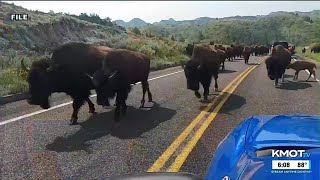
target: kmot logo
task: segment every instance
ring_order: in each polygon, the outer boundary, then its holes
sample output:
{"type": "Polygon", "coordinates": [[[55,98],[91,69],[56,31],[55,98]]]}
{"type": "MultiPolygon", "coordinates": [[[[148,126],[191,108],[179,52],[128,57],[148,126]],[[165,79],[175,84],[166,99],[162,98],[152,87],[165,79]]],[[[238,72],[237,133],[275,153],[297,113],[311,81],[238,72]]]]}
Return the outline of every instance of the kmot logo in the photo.
{"type": "Polygon", "coordinates": [[[305,150],[272,150],[272,157],[310,157],[311,155],[311,153],[306,153],[305,150]]]}

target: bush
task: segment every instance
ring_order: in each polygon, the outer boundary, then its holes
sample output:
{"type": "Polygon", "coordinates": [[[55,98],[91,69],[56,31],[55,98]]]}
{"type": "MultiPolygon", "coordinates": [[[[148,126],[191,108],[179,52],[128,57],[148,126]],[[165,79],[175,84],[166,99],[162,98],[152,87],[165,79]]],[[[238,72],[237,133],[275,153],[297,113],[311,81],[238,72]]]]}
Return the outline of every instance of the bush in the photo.
{"type": "Polygon", "coordinates": [[[151,60],[151,69],[153,70],[157,70],[165,68],[174,66],[179,65],[182,63],[180,62],[185,62],[188,58],[184,53],[184,44],[183,44],[160,38],[156,38],[152,40],[148,39],[144,39],[140,41],[129,41],[128,44],[128,49],[146,54],[151,60]]]}
{"type": "Polygon", "coordinates": [[[136,27],[134,28],[133,28],[132,32],[138,35],[142,35],[141,34],[140,30],[136,27]]]}
{"type": "Polygon", "coordinates": [[[18,93],[22,92],[26,92],[28,88],[28,84],[26,80],[25,79],[25,72],[20,71],[22,70],[12,69],[7,69],[0,74],[0,96],[1,96],[18,93]]]}

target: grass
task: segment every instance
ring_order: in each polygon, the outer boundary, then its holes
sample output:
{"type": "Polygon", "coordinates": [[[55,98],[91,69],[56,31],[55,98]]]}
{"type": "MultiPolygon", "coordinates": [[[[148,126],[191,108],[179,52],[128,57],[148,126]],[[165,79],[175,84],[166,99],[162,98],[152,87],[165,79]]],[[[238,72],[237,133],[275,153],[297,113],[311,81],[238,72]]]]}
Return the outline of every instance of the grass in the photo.
{"type": "Polygon", "coordinates": [[[307,49],[305,53],[302,53],[302,51],[303,47],[297,47],[295,50],[297,53],[298,54],[301,56],[309,58],[314,60],[318,62],[320,62],[320,53],[312,53],[311,54],[310,49],[307,49]]]}
{"type": "Polygon", "coordinates": [[[32,61],[37,60],[43,57],[43,55],[35,54],[27,56],[18,54],[14,51],[13,50],[9,50],[8,54],[4,56],[0,56],[0,96],[2,96],[14,94],[19,93],[26,92],[28,88],[28,84],[26,80],[27,76],[27,72],[22,70],[21,68],[21,64],[20,63],[22,58],[24,58],[25,62],[26,65],[30,66],[32,61]]]}
{"type": "Polygon", "coordinates": [[[28,87],[28,84],[22,74],[26,74],[25,73],[19,70],[13,68],[11,69],[7,69],[1,72],[0,75],[0,96],[2,96],[19,93],[24,92],[26,92],[28,87]]]}

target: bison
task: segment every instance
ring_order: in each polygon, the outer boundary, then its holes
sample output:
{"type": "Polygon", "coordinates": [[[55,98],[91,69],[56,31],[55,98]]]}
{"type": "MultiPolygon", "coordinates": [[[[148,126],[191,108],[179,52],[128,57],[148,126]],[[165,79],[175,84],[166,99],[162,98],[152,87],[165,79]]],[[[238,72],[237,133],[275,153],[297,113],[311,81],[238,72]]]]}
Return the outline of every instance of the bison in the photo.
{"type": "Polygon", "coordinates": [[[225,61],[227,57],[225,50],[222,49],[226,49],[221,45],[214,45],[216,46],[209,45],[208,47],[212,48],[216,51],[217,51],[218,56],[222,66],[221,70],[225,70],[225,61]]]}
{"type": "MultiPolygon", "coordinates": [[[[91,75],[101,67],[103,58],[109,52],[113,50],[108,47],[89,45],[90,44],[72,42],[60,46],[53,50],[51,59],[42,59],[32,63],[31,69],[26,68],[23,61],[21,62],[24,69],[28,71],[27,80],[29,84],[29,97],[27,98],[27,102],[32,105],[40,105],[41,108],[46,109],[50,108],[49,97],[53,92],[63,92],[71,96],[73,100],[73,112],[70,120],[72,125],[77,124],[78,112],[81,106],[87,101],[90,114],[95,112],[94,104],[89,99],[90,92],[94,87],[91,81],[87,76],[87,74],[91,74],[91,75]]],[[[108,105],[108,100],[105,104],[108,105]]]]}
{"type": "Polygon", "coordinates": [[[274,85],[278,85],[278,79],[282,77],[282,82],[284,82],[284,74],[287,67],[291,62],[291,53],[281,45],[276,45],[272,50],[271,56],[268,57],[265,61],[266,66],[268,74],[268,76],[271,80],[275,80],[275,81],[274,85]]]}
{"type": "Polygon", "coordinates": [[[306,81],[308,81],[313,74],[316,81],[316,77],[314,68],[316,68],[316,64],[312,62],[308,61],[304,61],[298,60],[300,61],[296,61],[292,63],[287,66],[287,69],[294,69],[296,71],[295,74],[294,78],[293,78],[294,80],[298,79],[298,75],[301,70],[308,70],[310,72],[309,76],[306,81]]]}
{"type": "Polygon", "coordinates": [[[131,84],[136,84],[137,82],[141,82],[143,91],[143,93],[140,107],[144,107],[145,101],[145,93],[148,92],[148,98],[149,102],[152,102],[152,95],[149,88],[148,78],[150,71],[150,59],[146,55],[141,53],[123,49],[118,49],[110,52],[104,57],[102,68],[97,71],[91,79],[94,85],[97,90],[97,99],[104,99],[113,98],[116,94],[116,107],[114,117],[115,121],[119,122],[120,114],[120,110],[124,114],[127,108],[126,101],[129,93],[131,89],[131,84]]]}
{"type": "Polygon", "coordinates": [[[194,44],[188,44],[186,48],[186,53],[187,55],[192,56],[193,48],[194,48],[194,44]]]}
{"type": "Polygon", "coordinates": [[[233,49],[232,47],[227,47],[226,50],[226,55],[228,59],[228,61],[232,60],[234,58],[234,54],[233,49]]]}
{"type": "Polygon", "coordinates": [[[186,62],[185,67],[184,65],[184,70],[187,81],[187,89],[193,90],[194,91],[197,98],[201,98],[201,96],[199,92],[198,93],[199,87],[199,81],[202,85],[204,90],[203,96],[206,101],[209,94],[209,89],[211,82],[212,76],[214,76],[215,82],[215,88],[216,92],[218,89],[218,85],[217,81],[218,79],[219,67],[221,63],[219,58],[218,53],[216,50],[206,45],[199,45],[201,46],[196,46],[194,47],[192,56],[190,60],[186,62]]]}
{"type": "Polygon", "coordinates": [[[219,59],[222,65],[222,69],[220,70],[225,70],[225,61],[227,57],[226,54],[226,52],[222,50],[218,49],[216,49],[216,50],[218,54],[219,59]]]}
{"type": "Polygon", "coordinates": [[[312,52],[315,53],[319,53],[320,51],[320,44],[313,44],[310,48],[311,54],[312,52]]]}
{"type": "Polygon", "coordinates": [[[246,46],[243,50],[243,54],[242,54],[244,58],[245,62],[245,64],[248,64],[248,62],[251,52],[251,48],[247,47],[246,46]]]}

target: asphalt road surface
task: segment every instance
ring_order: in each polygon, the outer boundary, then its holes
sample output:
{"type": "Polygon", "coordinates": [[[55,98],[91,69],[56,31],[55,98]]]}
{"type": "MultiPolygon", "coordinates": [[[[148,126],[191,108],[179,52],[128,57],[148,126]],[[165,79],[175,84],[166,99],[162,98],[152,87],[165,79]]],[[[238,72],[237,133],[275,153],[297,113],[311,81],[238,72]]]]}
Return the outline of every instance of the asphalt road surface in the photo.
{"type": "MultiPolygon", "coordinates": [[[[224,92],[214,92],[212,83],[209,99],[216,103],[200,102],[191,91],[186,89],[186,81],[181,68],[176,67],[150,73],[150,87],[155,103],[146,103],[147,108],[139,109],[142,92],[141,85],[135,85],[129,95],[127,115],[121,119],[119,127],[113,127],[113,109],[105,109],[96,105],[97,114],[89,114],[87,104],[82,107],[79,113],[79,119],[80,125],[68,126],[72,111],[69,97],[59,94],[52,97],[53,108],[45,111],[36,106],[30,106],[24,100],[0,106],[0,179],[55,179],[105,179],[114,175],[126,174],[149,171],[185,171],[205,176],[213,154],[220,141],[238,124],[244,119],[253,115],[259,114],[304,113],[319,114],[320,100],[320,86],[318,82],[304,82],[308,75],[305,71],[299,73],[299,81],[292,81],[294,71],[288,69],[285,83],[278,88],[273,86],[273,82],[267,76],[263,57],[252,56],[249,61],[249,65],[244,64],[244,60],[236,60],[232,62],[226,62],[226,71],[219,74],[219,90],[224,92]],[[198,132],[204,124],[208,124],[203,134],[198,132]],[[212,122],[208,123],[206,119],[211,117],[212,122]]],[[[95,103],[95,97],[92,98],[95,103]]]]}

